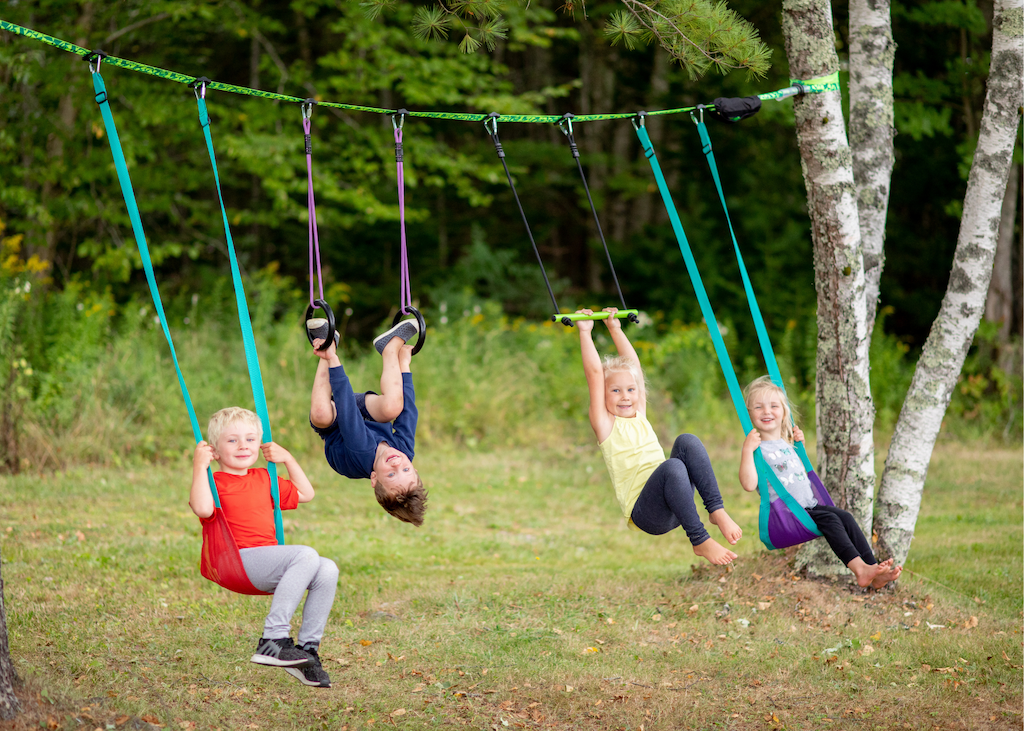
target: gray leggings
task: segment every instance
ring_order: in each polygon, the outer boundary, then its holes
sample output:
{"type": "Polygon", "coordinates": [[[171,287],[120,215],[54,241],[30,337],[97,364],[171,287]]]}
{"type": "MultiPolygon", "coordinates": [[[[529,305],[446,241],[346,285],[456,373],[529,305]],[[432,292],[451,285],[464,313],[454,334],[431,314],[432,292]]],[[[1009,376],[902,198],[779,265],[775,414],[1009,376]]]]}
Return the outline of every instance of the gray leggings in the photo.
{"type": "Polygon", "coordinates": [[[290,636],[290,620],[308,588],[308,594],[303,611],[302,624],[298,637],[298,645],[320,643],[334,599],[339,571],[334,561],[321,557],[312,547],[297,545],[274,545],[248,548],[239,551],[244,568],[251,583],[259,590],[273,593],[271,607],[265,622],[263,638],[282,639],[290,636]]]}
{"type": "Polygon", "coordinates": [[[670,458],[656,468],[646,483],[633,509],[631,517],[635,525],[646,533],[660,535],[682,526],[693,546],[706,542],[710,537],[698,515],[694,498],[695,491],[700,494],[706,511],[710,514],[724,506],[707,451],[697,437],[691,434],[684,434],[677,437],[671,452],[670,458]]]}

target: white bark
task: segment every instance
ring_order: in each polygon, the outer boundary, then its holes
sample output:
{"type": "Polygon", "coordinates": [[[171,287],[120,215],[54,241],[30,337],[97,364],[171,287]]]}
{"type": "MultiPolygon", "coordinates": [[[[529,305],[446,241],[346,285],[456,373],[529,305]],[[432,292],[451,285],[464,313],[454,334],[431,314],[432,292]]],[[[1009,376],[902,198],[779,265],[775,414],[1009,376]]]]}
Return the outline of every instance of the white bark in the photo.
{"type": "MultiPolygon", "coordinates": [[[[870,527],[874,482],[872,427],[874,415],[868,380],[868,347],[863,256],[851,151],[847,141],[839,92],[823,92],[796,98],[794,104],[798,140],[811,220],[817,297],[818,340],[816,385],[818,436],[818,464],[820,476],[837,504],[849,510],[864,528],[870,527]]],[[[792,78],[809,79],[827,75],[839,69],[829,0],[783,0],[783,27],[792,78]]],[[[803,549],[797,560],[813,573],[824,574],[845,571],[821,540],[803,549]]]]}
{"type": "Polygon", "coordinates": [[[849,7],[850,69],[850,135],[864,262],[867,335],[869,342],[873,331],[879,294],[879,285],[884,263],[885,226],[894,158],[893,141],[894,134],[893,71],[896,46],[892,34],[889,0],[851,0],[849,7]]]}
{"type": "Polygon", "coordinates": [[[984,319],[1000,323],[1000,341],[1004,343],[1008,340],[1013,318],[1013,288],[1012,251],[1014,243],[1014,231],[1020,182],[1021,167],[1013,165],[1009,176],[1003,200],[992,278],[986,299],[984,319]]]}
{"type": "Polygon", "coordinates": [[[896,427],[882,479],[874,524],[883,556],[891,556],[901,565],[907,558],[918,514],[930,457],[943,418],[982,315],[991,276],[1003,198],[1024,96],[1024,0],[995,0],[993,23],[993,49],[979,139],[970,173],[952,271],[945,296],[922,353],[896,427]]]}

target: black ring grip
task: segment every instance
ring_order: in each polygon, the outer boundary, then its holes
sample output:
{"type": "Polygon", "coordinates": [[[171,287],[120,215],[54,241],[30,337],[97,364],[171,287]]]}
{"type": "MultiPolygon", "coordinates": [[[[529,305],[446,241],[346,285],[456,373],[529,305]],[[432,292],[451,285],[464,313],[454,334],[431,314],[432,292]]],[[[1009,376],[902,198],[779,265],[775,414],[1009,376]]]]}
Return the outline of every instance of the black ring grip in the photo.
{"type": "Polygon", "coordinates": [[[307,337],[312,346],[314,339],[313,335],[305,324],[313,315],[316,309],[322,309],[327,320],[328,328],[327,336],[324,340],[323,348],[326,350],[334,340],[336,331],[336,322],[334,312],[324,300],[316,299],[313,304],[308,306],[303,323],[307,337]]]}
{"type": "Polygon", "coordinates": [[[417,322],[419,329],[418,339],[412,351],[413,356],[418,354],[425,343],[426,335],[426,324],[423,316],[417,308],[410,305],[405,308],[405,311],[400,310],[395,316],[393,320],[392,327],[398,324],[405,316],[410,314],[414,316],[417,322]]]}

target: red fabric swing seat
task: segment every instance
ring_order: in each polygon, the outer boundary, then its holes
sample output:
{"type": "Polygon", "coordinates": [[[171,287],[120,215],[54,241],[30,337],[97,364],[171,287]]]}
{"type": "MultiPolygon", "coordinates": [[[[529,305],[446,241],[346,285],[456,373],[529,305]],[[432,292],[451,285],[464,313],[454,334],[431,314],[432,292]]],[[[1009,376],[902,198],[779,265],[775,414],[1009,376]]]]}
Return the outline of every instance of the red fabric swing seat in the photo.
{"type": "Polygon", "coordinates": [[[245,571],[236,542],[221,508],[216,506],[211,518],[202,522],[203,530],[203,540],[200,563],[200,568],[202,576],[226,589],[237,593],[251,595],[270,595],[270,593],[259,590],[252,585],[245,571]]]}

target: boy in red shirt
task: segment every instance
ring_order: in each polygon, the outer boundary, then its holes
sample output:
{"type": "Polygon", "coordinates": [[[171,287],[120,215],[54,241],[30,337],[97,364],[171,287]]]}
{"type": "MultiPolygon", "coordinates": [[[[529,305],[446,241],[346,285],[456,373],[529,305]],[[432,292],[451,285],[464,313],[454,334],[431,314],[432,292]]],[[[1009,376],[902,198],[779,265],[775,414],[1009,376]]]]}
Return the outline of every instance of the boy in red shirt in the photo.
{"type": "Polygon", "coordinates": [[[261,445],[262,425],[255,412],[231,406],[211,416],[207,434],[210,442],[200,442],[195,449],[193,476],[189,505],[202,522],[212,520],[214,504],[206,473],[212,461],[218,461],[221,470],[213,474],[224,516],[232,531],[248,580],[259,590],[273,593],[273,600],[252,662],[282,668],[307,685],[330,688],[330,680],[319,659],[318,649],[333,602],[339,573],[336,564],[307,546],[276,544],[269,474],[265,468],[252,469],[261,452],[266,459],[285,466],[291,479],[278,478],[281,510],[289,510],[313,499],[315,490],[294,457],[273,441],[261,445]],[[297,647],[290,637],[291,618],[308,589],[297,647]]]}

